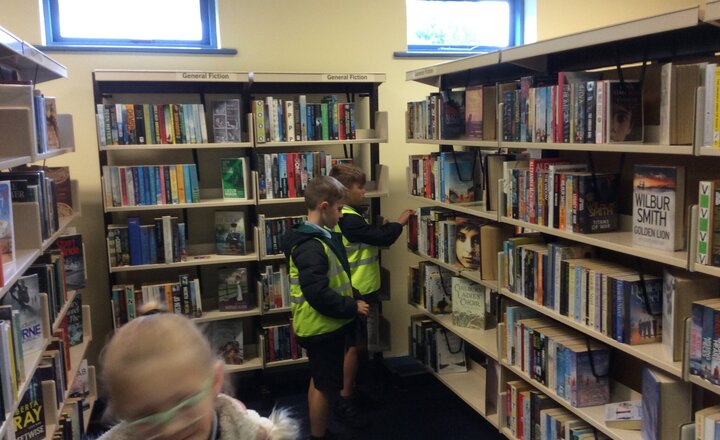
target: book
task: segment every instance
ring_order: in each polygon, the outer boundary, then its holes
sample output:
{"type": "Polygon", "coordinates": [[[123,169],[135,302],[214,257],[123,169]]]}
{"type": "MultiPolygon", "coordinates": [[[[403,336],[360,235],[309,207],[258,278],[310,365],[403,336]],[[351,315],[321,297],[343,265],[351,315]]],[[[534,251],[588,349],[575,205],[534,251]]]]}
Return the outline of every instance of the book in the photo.
{"type": "Polygon", "coordinates": [[[422,266],[424,269],[425,308],[429,311],[435,314],[443,314],[452,312],[452,291],[451,282],[452,274],[448,269],[432,264],[426,264],[422,266]]]}
{"type": "Polygon", "coordinates": [[[485,287],[479,284],[464,278],[454,276],[451,278],[452,300],[452,324],[461,327],[483,329],[485,328],[485,287]]]}
{"type": "Polygon", "coordinates": [[[636,81],[618,81],[610,80],[605,82],[605,94],[607,106],[605,110],[607,124],[606,129],[606,137],[609,143],[643,142],[644,126],[642,98],[642,85],[636,81]]]}
{"type": "Polygon", "coordinates": [[[636,400],[634,401],[627,401],[611,403],[605,405],[605,425],[610,428],[617,429],[641,430],[642,400],[636,400]]]}
{"type": "Polygon", "coordinates": [[[245,157],[237,158],[225,158],[221,159],[222,187],[223,199],[246,199],[249,195],[249,171],[248,164],[245,157]]]}
{"type": "Polygon", "coordinates": [[[691,405],[687,404],[691,399],[691,384],[675,379],[651,367],[644,367],[642,374],[642,401],[641,432],[643,440],[672,440],[677,439],[680,425],[692,421],[691,405]],[[686,404],[677,404],[681,402],[686,404]]]}
{"type": "Polygon", "coordinates": [[[55,97],[44,96],[45,133],[47,150],[56,150],[61,148],[61,143],[60,141],[58,116],[55,97]]]}
{"type": "Polygon", "coordinates": [[[0,269],[14,263],[15,261],[15,247],[16,249],[13,217],[11,187],[10,181],[0,181],[0,248],[1,264],[0,269]]]}
{"type": "Polygon", "coordinates": [[[680,166],[635,165],[633,181],[633,243],[668,251],[682,250],[684,246],[684,216],[685,206],[684,202],[685,168],[680,166]]]}
{"type": "Polygon", "coordinates": [[[438,328],[435,332],[434,337],[435,339],[434,344],[436,348],[436,363],[434,367],[438,374],[443,374],[463,372],[467,372],[467,363],[465,353],[464,340],[448,330],[444,328],[438,328]]]}
{"type": "Polygon", "coordinates": [[[22,349],[26,356],[30,353],[36,353],[44,348],[44,341],[42,325],[42,308],[37,274],[21,276],[0,301],[4,305],[10,305],[13,309],[20,311],[20,325],[22,337],[22,349]]]}
{"type": "Polygon", "coordinates": [[[473,152],[444,152],[439,155],[441,170],[440,201],[447,203],[464,203],[476,200],[476,196],[478,184],[482,181],[478,171],[480,159],[477,153],[473,152]]]}
{"type": "Polygon", "coordinates": [[[46,434],[45,417],[45,409],[43,403],[43,399],[42,384],[37,376],[33,376],[29,383],[28,388],[21,400],[13,416],[15,435],[15,440],[25,440],[44,439],[46,434]]]}
{"type": "Polygon", "coordinates": [[[470,269],[479,269],[481,264],[480,257],[481,257],[480,248],[480,230],[483,223],[479,218],[471,217],[461,217],[457,216],[455,219],[455,228],[456,232],[455,239],[455,257],[454,264],[459,267],[470,269]]]}
{"type": "MultiPolygon", "coordinates": [[[[717,190],[720,189],[720,180],[703,180],[699,181],[698,200],[697,244],[695,263],[707,265],[713,264],[712,259],[714,252],[714,246],[719,243],[715,243],[713,239],[720,230],[716,231],[716,216],[720,216],[720,198],[716,197],[717,190]]],[[[720,252],[718,252],[718,264],[720,264],[720,252]]]]}
{"type": "Polygon", "coordinates": [[[245,255],[245,234],[244,213],[241,211],[215,211],[215,234],[216,250],[219,255],[245,255]]]}
{"type": "Polygon", "coordinates": [[[577,226],[578,232],[587,234],[592,233],[610,232],[617,230],[619,221],[618,211],[619,175],[614,173],[573,173],[578,179],[577,226]]]}
{"type": "Polygon", "coordinates": [[[254,305],[254,295],[249,290],[247,269],[244,267],[230,268],[218,269],[217,273],[218,283],[218,311],[243,311],[251,309],[254,305]]]}
{"type": "Polygon", "coordinates": [[[684,339],[684,321],[691,316],[692,303],[698,301],[715,297],[720,287],[720,283],[717,278],[711,277],[691,276],[687,273],[676,270],[667,269],[663,270],[663,296],[662,305],[663,309],[662,330],[662,341],[665,353],[674,361],[681,361],[684,339]]]}
{"type": "Polygon", "coordinates": [[[622,282],[623,289],[622,293],[618,284],[617,301],[623,301],[625,305],[618,305],[618,311],[622,306],[622,337],[620,341],[632,345],[660,342],[662,338],[662,332],[661,328],[662,316],[663,280],[658,277],[646,275],[642,278],[638,275],[616,277],[622,282]]]}
{"type": "Polygon", "coordinates": [[[483,86],[472,86],[465,89],[465,137],[468,139],[483,139],[483,86]]]}
{"type": "Polygon", "coordinates": [[[68,341],[70,346],[75,346],[81,344],[84,338],[83,329],[82,301],[80,292],[78,292],[68,307],[66,314],[63,321],[63,327],[67,328],[68,341]]]}
{"type": "Polygon", "coordinates": [[[228,99],[226,100],[218,100],[212,101],[213,138],[215,143],[226,143],[241,142],[242,107],[239,99],[228,99]]]}
{"type": "Polygon", "coordinates": [[[441,122],[440,134],[442,139],[458,139],[465,135],[465,91],[441,91],[441,98],[442,104],[440,116],[441,122]]]}
{"type": "Polygon", "coordinates": [[[661,66],[660,89],[660,110],[659,143],[666,145],[687,145],[692,144],[695,124],[695,108],[696,88],[703,85],[700,72],[701,64],[692,64],[678,65],[671,63],[666,63],[661,66]]]}
{"type": "Polygon", "coordinates": [[[65,273],[65,279],[66,289],[71,290],[77,290],[85,287],[86,277],[83,240],[80,234],[62,236],[56,239],[55,244],[62,253],[64,261],[65,273]]]}
{"type": "Polygon", "coordinates": [[[215,353],[223,359],[226,364],[231,365],[243,364],[244,360],[243,320],[224,320],[222,321],[216,321],[210,324],[209,337],[212,346],[215,353]]]}

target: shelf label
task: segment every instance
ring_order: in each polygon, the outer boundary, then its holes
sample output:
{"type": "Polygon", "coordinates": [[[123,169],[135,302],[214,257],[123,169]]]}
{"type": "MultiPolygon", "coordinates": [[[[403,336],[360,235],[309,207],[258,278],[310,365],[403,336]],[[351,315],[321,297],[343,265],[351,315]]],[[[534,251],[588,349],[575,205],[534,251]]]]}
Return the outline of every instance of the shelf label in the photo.
{"type": "Polygon", "coordinates": [[[223,72],[211,72],[209,71],[205,72],[191,71],[189,72],[178,72],[176,75],[176,79],[184,81],[223,81],[236,82],[242,80],[237,73],[223,72]]]}
{"type": "Polygon", "coordinates": [[[435,73],[435,69],[433,67],[429,67],[418,71],[413,72],[413,77],[416,78],[432,75],[435,73]]]}
{"type": "Polygon", "coordinates": [[[351,73],[327,73],[322,75],[322,82],[375,82],[376,78],[374,74],[351,73]]]}

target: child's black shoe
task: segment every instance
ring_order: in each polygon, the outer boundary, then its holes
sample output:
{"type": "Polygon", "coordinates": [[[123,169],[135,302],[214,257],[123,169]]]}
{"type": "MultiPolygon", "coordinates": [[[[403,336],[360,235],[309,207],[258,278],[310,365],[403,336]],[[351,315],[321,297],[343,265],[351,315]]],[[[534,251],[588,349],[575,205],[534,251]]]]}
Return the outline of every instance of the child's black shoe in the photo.
{"type": "Polygon", "coordinates": [[[353,398],[341,398],[337,402],[334,408],[334,412],[337,418],[345,424],[353,428],[357,429],[366,427],[370,425],[370,420],[366,415],[362,413],[358,405],[358,402],[353,398]]]}

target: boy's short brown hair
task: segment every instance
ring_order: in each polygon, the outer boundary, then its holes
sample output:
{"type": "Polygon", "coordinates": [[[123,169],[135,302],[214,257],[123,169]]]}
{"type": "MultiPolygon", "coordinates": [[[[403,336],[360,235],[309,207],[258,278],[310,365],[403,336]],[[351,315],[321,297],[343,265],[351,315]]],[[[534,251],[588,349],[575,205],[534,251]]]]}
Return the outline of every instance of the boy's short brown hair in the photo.
{"type": "Polygon", "coordinates": [[[330,176],[334,177],[343,184],[346,188],[350,189],[355,184],[362,186],[366,184],[366,174],[361,168],[353,164],[340,163],[342,164],[334,165],[330,172],[330,176]]]}
{"type": "Polygon", "coordinates": [[[346,188],[336,178],[329,176],[318,176],[309,181],[305,191],[305,204],[308,210],[314,210],[325,200],[330,204],[340,202],[345,198],[346,188]]]}

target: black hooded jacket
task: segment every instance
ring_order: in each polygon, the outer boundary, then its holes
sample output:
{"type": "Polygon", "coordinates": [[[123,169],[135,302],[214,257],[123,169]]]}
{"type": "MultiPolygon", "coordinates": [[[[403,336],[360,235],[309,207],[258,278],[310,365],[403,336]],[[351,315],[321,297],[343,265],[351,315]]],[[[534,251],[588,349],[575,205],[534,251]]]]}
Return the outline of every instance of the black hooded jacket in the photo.
{"type": "MultiPolygon", "coordinates": [[[[340,260],[350,279],[350,271],[345,250],[339,234],[330,231],[332,239],[328,239],[322,232],[308,225],[301,224],[294,227],[284,235],[283,240],[284,252],[287,258],[291,257],[299,272],[299,283],[305,299],[313,309],[324,315],[335,318],[351,319],[357,317],[357,306],[354,298],[341,296],[329,287],[329,281],[327,274],[329,265],[327,256],[322,245],[314,238],[320,238],[340,260]]],[[[308,338],[298,338],[300,342],[325,338],[348,330],[348,326],[355,325],[351,322],[337,331],[308,338]]]]}

